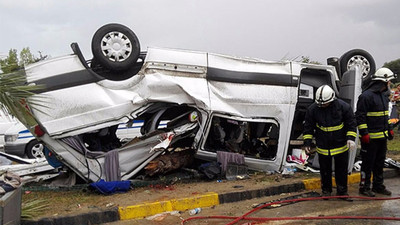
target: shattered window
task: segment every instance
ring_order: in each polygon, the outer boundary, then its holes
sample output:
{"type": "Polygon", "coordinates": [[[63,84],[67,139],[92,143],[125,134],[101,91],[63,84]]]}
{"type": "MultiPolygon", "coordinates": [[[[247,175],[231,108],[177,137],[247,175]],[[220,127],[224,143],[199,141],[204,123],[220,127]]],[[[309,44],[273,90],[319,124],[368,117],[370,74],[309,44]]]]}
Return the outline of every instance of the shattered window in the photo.
{"type": "Polygon", "coordinates": [[[279,127],[275,121],[267,122],[262,122],[242,121],[224,117],[214,116],[211,125],[205,144],[205,150],[213,152],[222,151],[244,154],[247,157],[273,160],[276,156],[278,147],[279,131],[279,127]]]}

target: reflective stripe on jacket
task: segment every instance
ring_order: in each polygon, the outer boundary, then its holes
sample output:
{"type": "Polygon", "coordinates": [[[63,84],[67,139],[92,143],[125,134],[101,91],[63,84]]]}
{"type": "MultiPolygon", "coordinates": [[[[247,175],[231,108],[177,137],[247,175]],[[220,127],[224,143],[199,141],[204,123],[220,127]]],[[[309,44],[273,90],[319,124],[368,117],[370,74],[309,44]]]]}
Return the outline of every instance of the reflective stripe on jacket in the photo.
{"type": "Polygon", "coordinates": [[[373,91],[368,89],[359,96],[357,104],[357,110],[355,114],[360,135],[364,135],[369,134],[370,138],[373,139],[388,138],[389,120],[389,111],[388,113],[389,98],[383,93],[379,91],[373,91]]]}
{"type": "Polygon", "coordinates": [[[336,99],[327,107],[318,107],[316,103],[313,103],[308,109],[306,113],[304,127],[303,137],[305,146],[310,146],[314,135],[315,137],[317,148],[317,152],[324,155],[335,155],[344,152],[348,150],[347,144],[347,140],[355,140],[356,136],[356,122],[353,111],[349,104],[340,99],[336,99]]]}

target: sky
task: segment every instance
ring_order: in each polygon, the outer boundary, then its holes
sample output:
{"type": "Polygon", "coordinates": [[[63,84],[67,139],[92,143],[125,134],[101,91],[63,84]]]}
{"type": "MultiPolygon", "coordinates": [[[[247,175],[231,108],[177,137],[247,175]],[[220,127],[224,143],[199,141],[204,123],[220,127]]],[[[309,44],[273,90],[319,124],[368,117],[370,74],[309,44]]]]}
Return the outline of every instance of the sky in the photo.
{"type": "Polygon", "coordinates": [[[0,55],[7,55],[10,49],[20,50],[27,46],[36,57],[39,53],[53,57],[65,55],[72,53],[70,46],[72,42],[78,42],[86,59],[91,59],[91,39],[98,28],[109,23],[120,23],[131,28],[138,37],[143,51],[150,47],[160,47],[185,49],[269,60],[300,60],[302,55],[326,65],[327,57],[339,57],[351,49],[364,49],[374,57],[377,68],[386,63],[400,58],[400,20],[398,13],[400,6],[400,0],[236,0],[88,0],[0,0],[0,55]]]}

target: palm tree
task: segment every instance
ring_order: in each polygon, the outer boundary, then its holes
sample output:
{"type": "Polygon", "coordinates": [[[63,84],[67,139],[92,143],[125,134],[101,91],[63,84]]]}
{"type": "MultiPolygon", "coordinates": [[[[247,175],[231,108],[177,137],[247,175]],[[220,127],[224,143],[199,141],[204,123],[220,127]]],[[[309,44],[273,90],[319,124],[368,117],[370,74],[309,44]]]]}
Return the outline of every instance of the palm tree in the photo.
{"type": "Polygon", "coordinates": [[[40,105],[41,100],[34,96],[34,92],[42,88],[42,86],[34,85],[27,85],[25,73],[25,70],[22,69],[11,73],[4,74],[0,74],[0,109],[4,111],[9,113],[19,119],[23,124],[27,125],[32,126],[36,125],[36,122],[32,116],[27,103],[33,107],[40,105]]]}
{"type": "Polygon", "coordinates": [[[0,84],[0,109],[18,118],[23,124],[31,126],[36,125],[36,122],[31,115],[29,106],[37,110],[37,106],[42,106],[38,97],[33,96],[35,91],[41,89],[43,86],[33,85],[27,85],[26,76],[24,66],[36,62],[46,59],[47,55],[43,56],[40,51],[40,58],[36,58],[30,51],[29,47],[25,47],[20,51],[19,58],[17,49],[10,49],[8,55],[4,54],[0,61],[0,84]]]}

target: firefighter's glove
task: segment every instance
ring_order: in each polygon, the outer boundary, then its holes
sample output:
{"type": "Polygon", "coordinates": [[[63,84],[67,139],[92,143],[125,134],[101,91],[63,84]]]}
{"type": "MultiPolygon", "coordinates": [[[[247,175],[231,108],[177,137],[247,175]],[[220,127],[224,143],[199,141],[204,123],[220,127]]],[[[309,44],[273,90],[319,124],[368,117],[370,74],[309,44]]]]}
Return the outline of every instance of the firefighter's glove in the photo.
{"type": "Polygon", "coordinates": [[[391,140],[394,138],[394,132],[391,128],[391,130],[389,130],[388,135],[388,139],[391,140]]]}
{"type": "Polygon", "coordinates": [[[361,137],[361,142],[365,144],[368,144],[370,140],[370,138],[369,134],[366,134],[361,137]]]}
{"type": "Polygon", "coordinates": [[[347,140],[347,146],[351,151],[356,150],[356,143],[355,142],[351,140],[347,140]]]}
{"type": "Polygon", "coordinates": [[[310,154],[311,152],[311,147],[309,146],[305,146],[304,149],[306,153],[306,154],[310,154]]]}

